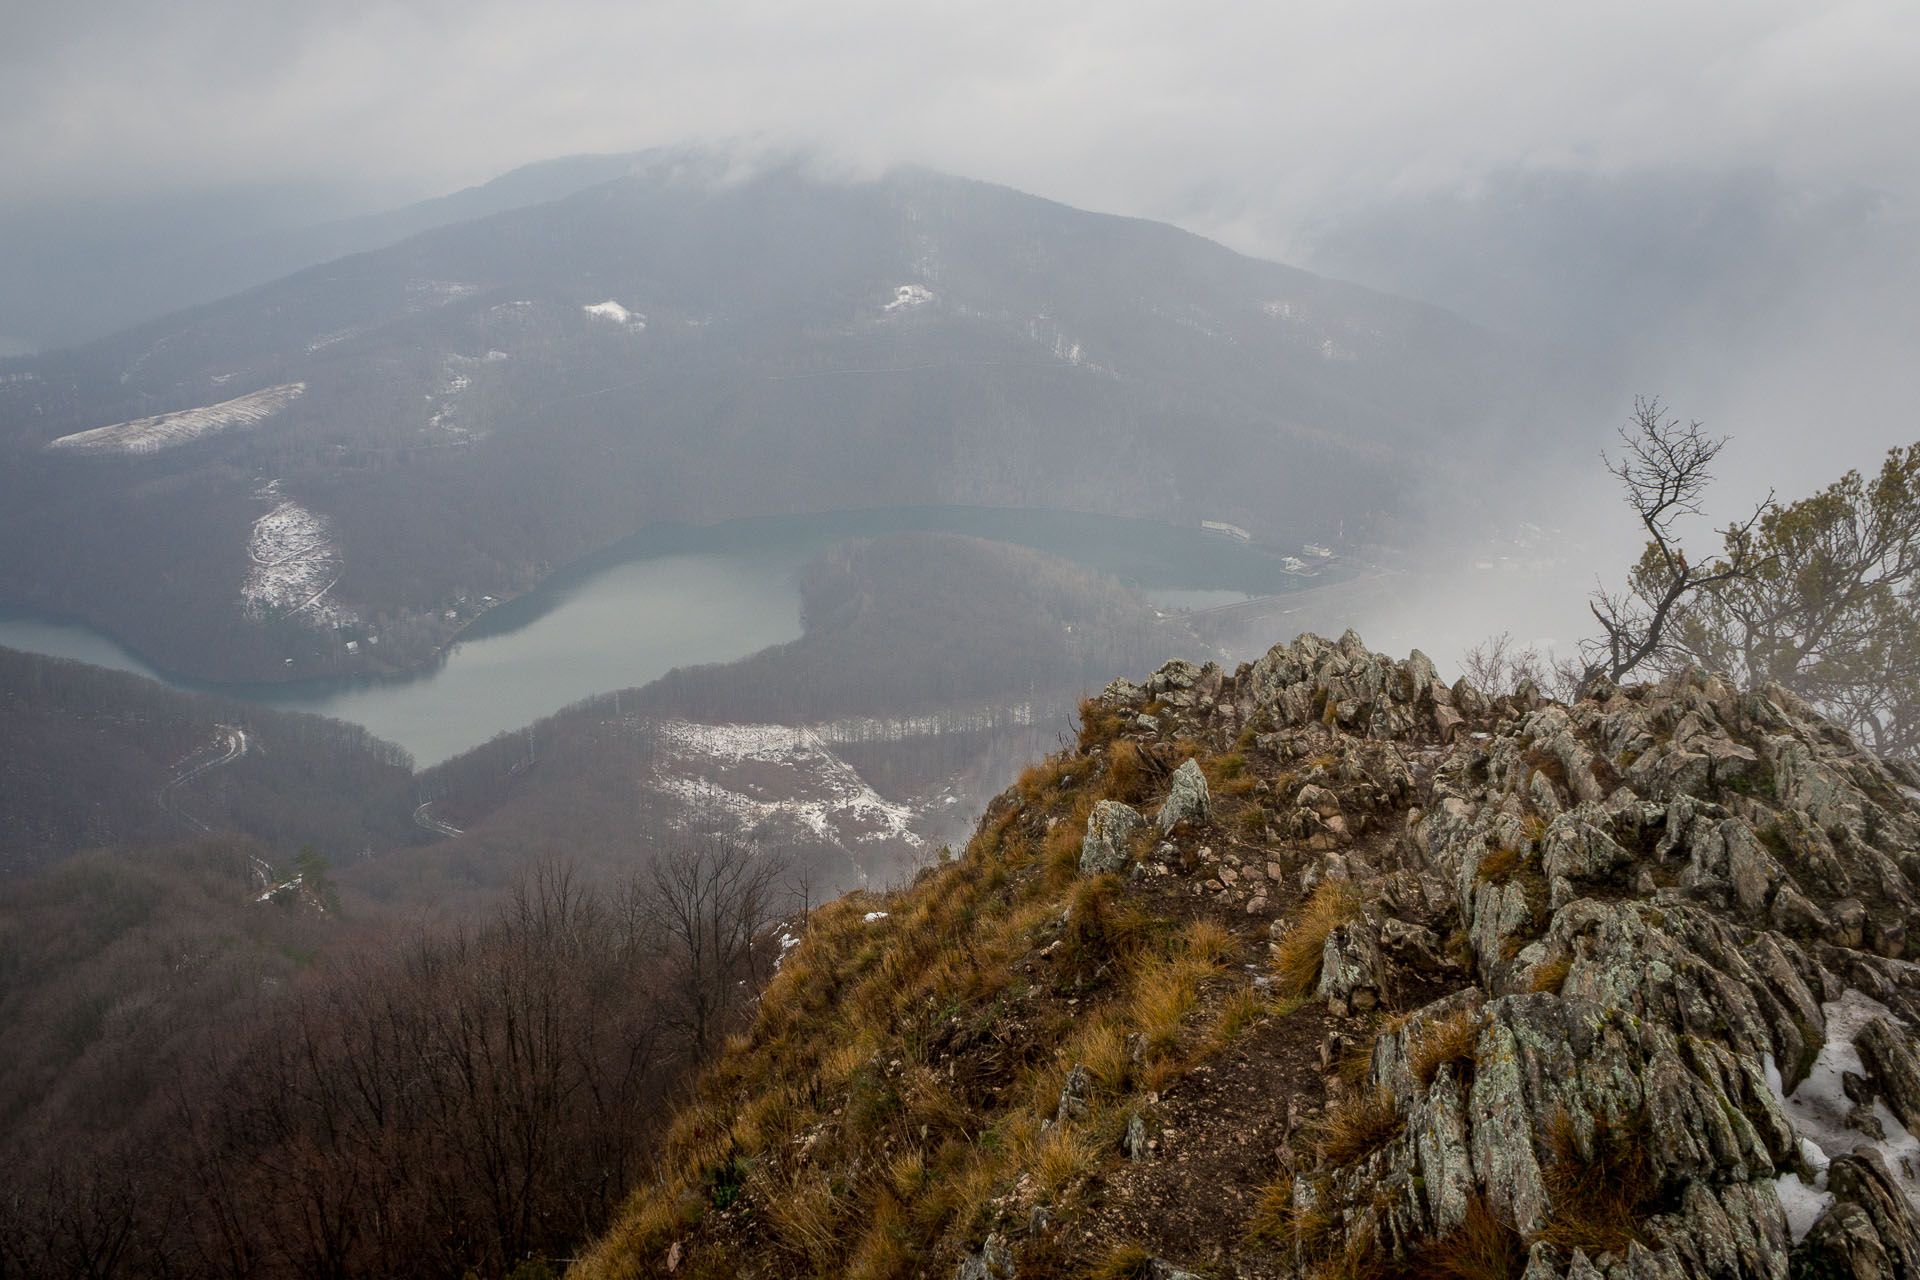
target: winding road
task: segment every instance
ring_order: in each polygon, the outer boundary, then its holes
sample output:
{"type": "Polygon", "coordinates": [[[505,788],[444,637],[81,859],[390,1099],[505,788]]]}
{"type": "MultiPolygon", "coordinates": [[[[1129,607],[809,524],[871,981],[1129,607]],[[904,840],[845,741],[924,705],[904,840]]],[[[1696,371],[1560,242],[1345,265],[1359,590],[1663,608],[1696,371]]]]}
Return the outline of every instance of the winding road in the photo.
{"type": "Polygon", "coordinates": [[[178,789],[205,773],[231,763],[247,754],[250,744],[246,732],[237,726],[218,725],[219,739],[214,744],[188,756],[176,768],[175,775],[156,792],[156,802],[161,809],[204,833],[213,830],[208,824],[181,809],[175,795],[178,789]]]}

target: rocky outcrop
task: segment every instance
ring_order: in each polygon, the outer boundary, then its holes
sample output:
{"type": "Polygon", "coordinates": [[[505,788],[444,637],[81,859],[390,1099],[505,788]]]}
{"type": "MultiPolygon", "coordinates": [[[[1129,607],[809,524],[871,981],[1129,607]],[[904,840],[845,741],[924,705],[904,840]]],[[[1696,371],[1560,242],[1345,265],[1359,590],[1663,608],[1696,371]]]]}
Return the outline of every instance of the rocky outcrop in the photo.
{"type": "MultiPolygon", "coordinates": [[[[1304,635],[1209,689],[1210,712],[1195,698],[1164,731],[1247,741],[1295,766],[1283,831],[1320,858],[1302,877],[1363,885],[1372,905],[1327,930],[1314,997],[1336,1018],[1360,1017],[1389,997],[1397,973],[1433,975],[1449,962],[1431,928],[1402,919],[1401,902],[1448,914],[1483,1007],[1470,1054],[1414,1072],[1439,1006],[1377,1036],[1368,1073],[1350,1096],[1392,1110],[1393,1137],[1349,1164],[1307,1159],[1294,1171],[1292,1220],[1326,1225],[1295,1250],[1297,1265],[1337,1250],[1406,1259],[1462,1228],[1476,1204],[1530,1244],[1526,1276],[1784,1276],[1797,1264],[1835,1275],[1916,1275],[1920,1142],[1892,1169],[1880,1155],[1920,1129],[1920,1064],[1908,1039],[1920,1008],[1920,969],[1901,960],[1920,871],[1920,810],[1899,776],[1782,688],[1743,692],[1696,670],[1652,686],[1602,687],[1573,707],[1550,703],[1531,688],[1504,699],[1441,683],[1429,660],[1372,654],[1350,633],[1335,643],[1304,635]],[[1851,989],[1887,1008],[1840,1047],[1863,1063],[1847,1087],[1886,1106],[1841,1099],[1833,1128],[1795,1120],[1841,1078],[1823,1054],[1832,1004],[1851,989]],[[1399,809],[1402,834],[1364,856],[1358,837],[1399,809]],[[1809,1222],[1791,1227],[1781,1192],[1809,1222]]],[[[1154,677],[1170,690],[1199,675],[1184,669],[1154,677]]]]}

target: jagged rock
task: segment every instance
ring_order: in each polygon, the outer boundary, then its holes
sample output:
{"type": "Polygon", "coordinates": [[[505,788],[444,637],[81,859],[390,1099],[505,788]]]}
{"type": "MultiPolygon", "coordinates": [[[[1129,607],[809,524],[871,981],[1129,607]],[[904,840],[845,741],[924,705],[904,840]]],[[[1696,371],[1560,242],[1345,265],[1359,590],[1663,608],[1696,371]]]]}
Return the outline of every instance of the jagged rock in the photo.
{"type": "Polygon", "coordinates": [[[1920,1132],[1920,1062],[1899,1030],[1885,1018],[1876,1016],[1868,1021],[1856,1036],[1854,1043],[1874,1085],[1901,1123],[1911,1132],[1920,1132]]]}
{"type": "Polygon", "coordinates": [[[996,1232],[988,1235],[977,1252],[967,1255],[955,1271],[954,1280],[1018,1280],[1013,1252],[1004,1238],[996,1232]]]}
{"type": "Polygon", "coordinates": [[[1447,966],[1448,962],[1443,958],[1440,938],[1429,928],[1395,918],[1389,918],[1382,923],[1378,938],[1381,949],[1400,963],[1412,968],[1428,972],[1435,972],[1447,966]]]}
{"type": "Polygon", "coordinates": [[[1148,1260],[1145,1271],[1149,1280],[1203,1280],[1198,1274],[1182,1269],[1163,1259],[1155,1257],[1148,1260]]]}
{"type": "Polygon", "coordinates": [[[1834,1159],[1828,1170],[1828,1188],[1835,1198],[1793,1253],[1794,1273],[1807,1276],[1886,1280],[1920,1275],[1920,1220],[1894,1182],[1878,1154],[1870,1148],[1834,1159]]]}
{"type": "Polygon", "coordinates": [[[1124,870],[1130,858],[1130,839],[1145,822],[1138,812],[1129,806],[1115,801],[1103,800],[1095,804],[1089,817],[1079,862],[1080,874],[1090,875],[1124,870]]]}
{"type": "Polygon", "coordinates": [[[1315,997],[1327,1002],[1330,1011],[1339,1016],[1374,1008],[1379,1002],[1385,985],[1385,968],[1378,944],[1375,926],[1365,915],[1330,929],[1323,947],[1321,975],[1315,997]]]}
{"type": "Polygon", "coordinates": [[[1068,1072],[1056,1108],[1055,1123],[1084,1118],[1087,1113],[1092,1086],[1092,1079],[1085,1065],[1076,1063],[1068,1072]]]}
{"type": "Polygon", "coordinates": [[[1830,926],[1829,940],[1839,947],[1858,948],[1864,942],[1866,934],[1867,912],[1864,904],[1855,898],[1846,898],[1831,904],[1826,913],[1830,926]]]}
{"type": "Polygon", "coordinates": [[[1123,1144],[1129,1159],[1135,1163],[1145,1162],[1149,1150],[1147,1128],[1143,1117],[1136,1112],[1129,1120],[1123,1144]]]}
{"type": "Polygon", "coordinates": [[[1341,816],[1341,806],[1338,796],[1330,789],[1310,783],[1302,787],[1296,796],[1295,802],[1298,807],[1313,813],[1322,818],[1333,818],[1341,816]]]}
{"type": "Polygon", "coordinates": [[[1196,826],[1212,822],[1212,808],[1209,790],[1205,777],[1197,763],[1189,758],[1174,772],[1169,793],[1158,814],[1158,824],[1162,835],[1171,833],[1182,821],[1196,826]]]}

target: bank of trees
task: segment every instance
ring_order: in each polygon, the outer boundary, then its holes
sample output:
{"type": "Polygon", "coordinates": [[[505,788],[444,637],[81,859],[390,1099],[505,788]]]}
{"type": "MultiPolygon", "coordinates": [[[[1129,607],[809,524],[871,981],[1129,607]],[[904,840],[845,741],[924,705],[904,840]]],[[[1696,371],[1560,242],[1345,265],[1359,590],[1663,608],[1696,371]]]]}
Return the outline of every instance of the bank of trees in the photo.
{"type": "MultiPolygon", "coordinates": [[[[52,1057],[31,1074],[11,1073],[0,1150],[0,1276],[504,1276],[530,1259],[560,1260],[601,1228],[641,1172],[657,1126],[681,1080],[742,1019],[770,965],[769,927],[789,906],[779,859],[715,838],[693,842],[619,886],[592,887],[562,863],[541,864],[483,918],[438,928],[327,925],[241,896],[228,917],[207,904],[186,939],[152,910],[126,909],[120,936],[98,940],[102,967],[79,973],[61,940],[27,932],[61,914],[89,918],[102,890],[69,889],[73,902],[40,901],[40,916],[0,918],[0,1017],[9,1044],[41,1044],[52,1057]],[[223,967],[243,975],[183,1000],[169,985],[192,984],[169,954],[227,951],[223,967]],[[84,1027],[72,1017],[108,997],[84,1027]],[[265,944],[246,959],[249,934],[265,944]]],[[[110,891],[109,897],[140,896],[140,883],[110,891]]],[[[237,845],[210,858],[245,862],[237,845]]]]}

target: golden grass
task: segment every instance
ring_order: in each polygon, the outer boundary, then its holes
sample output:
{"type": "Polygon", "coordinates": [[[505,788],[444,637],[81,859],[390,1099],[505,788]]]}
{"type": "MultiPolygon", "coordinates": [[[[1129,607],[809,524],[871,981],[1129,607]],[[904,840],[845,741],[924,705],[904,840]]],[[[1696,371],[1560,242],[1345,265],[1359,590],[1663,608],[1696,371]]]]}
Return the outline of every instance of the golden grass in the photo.
{"type": "Polygon", "coordinates": [[[1106,798],[1129,804],[1138,804],[1147,798],[1152,786],[1154,775],[1138,746],[1133,741],[1121,739],[1112,743],[1107,753],[1104,787],[1106,798]]]}
{"type": "Polygon", "coordinates": [[[1238,944],[1232,933],[1214,917],[1204,916],[1192,920],[1179,932],[1179,948],[1185,955],[1210,964],[1219,965],[1231,960],[1238,951],[1238,944]]]}
{"type": "Polygon", "coordinates": [[[1079,705],[1080,726],[1078,732],[1078,748],[1084,754],[1091,749],[1116,738],[1125,726],[1122,712],[1094,698],[1086,698],[1079,705]]]}
{"type": "Polygon", "coordinates": [[[1525,1271],[1529,1254],[1520,1233],[1496,1214],[1483,1196],[1475,1195],[1469,1200],[1466,1217],[1462,1225],[1407,1258],[1402,1273],[1409,1280],[1517,1280],[1525,1271]]]}
{"type": "Polygon", "coordinates": [[[890,1188],[897,1199],[910,1203],[926,1184],[928,1175],[924,1152],[919,1147],[912,1147],[898,1154],[887,1165],[887,1175],[890,1188]]]}
{"type": "Polygon", "coordinates": [[[1423,1029],[1408,1049],[1409,1068],[1422,1087],[1430,1085],[1441,1066],[1449,1062],[1473,1064],[1482,1018],[1471,1010],[1462,1010],[1435,1021],[1423,1029]]]}
{"type": "Polygon", "coordinates": [[[825,1268],[838,1253],[842,1201],[833,1189],[824,1171],[802,1169],[787,1181],[758,1185],[758,1208],[781,1246],[789,1253],[805,1260],[816,1269],[825,1268]]]}
{"type": "Polygon", "coordinates": [[[1072,1039],[1059,1055],[1063,1061],[1083,1064],[1095,1082],[1108,1094],[1118,1095],[1126,1092],[1131,1082],[1133,1066],[1126,1044],[1127,1028],[1116,1014],[1093,1015],[1076,1030],[1072,1039]]]}
{"type": "Polygon", "coordinates": [[[1351,1165],[1388,1144],[1404,1131],[1405,1121],[1399,1114],[1391,1090],[1381,1087],[1360,1093],[1333,1110],[1326,1119],[1318,1143],[1320,1154],[1329,1165],[1336,1167],[1351,1165]]]}
{"type": "Polygon", "coordinates": [[[1152,1255],[1139,1245],[1123,1244],[1112,1248],[1087,1271],[1088,1280],[1149,1280],[1152,1274],[1152,1255]]]}
{"type": "Polygon", "coordinates": [[[1079,1127],[1069,1122],[1052,1125],[1041,1138],[1034,1152],[1033,1172],[1044,1202],[1052,1203],[1072,1184],[1092,1172],[1099,1166],[1100,1156],[1093,1143],[1079,1127]]]}
{"type": "Polygon", "coordinates": [[[1254,1240],[1272,1244],[1291,1244],[1294,1238],[1294,1180],[1289,1174],[1259,1188],[1247,1230],[1248,1236],[1254,1240]]]}
{"type": "Polygon", "coordinates": [[[1318,985],[1325,942],[1332,930],[1356,917],[1360,909],[1360,896],[1352,886],[1341,882],[1324,881],[1299,908],[1292,923],[1278,943],[1274,964],[1278,985],[1283,995],[1301,998],[1309,996],[1318,985]]]}
{"type": "Polygon", "coordinates": [[[1155,960],[1136,971],[1128,1006],[1128,1019],[1144,1038],[1150,1055],[1164,1055],[1176,1047],[1185,1019],[1198,1006],[1200,982],[1218,971],[1218,966],[1190,956],[1173,959],[1155,960]]]}
{"type": "Polygon", "coordinates": [[[1484,883],[1502,884],[1511,879],[1524,863],[1524,855],[1519,851],[1502,846],[1489,851],[1480,861],[1476,869],[1476,878],[1484,883]]]}
{"type": "Polygon", "coordinates": [[[1531,975],[1530,988],[1535,993],[1557,993],[1561,991],[1572,965],[1572,954],[1562,954],[1537,966],[1531,975]]]}
{"type": "Polygon", "coordinates": [[[1025,803],[1032,804],[1043,802],[1057,792],[1063,779],[1069,775],[1077,765],[1072,756],[1060,753],[1030,765],[1022,771],[1014,787],[1025,803]]]}
{"type": "Polygon", "coordinates": [[[1241,988],[1227,995],[1215,1017],[1208,1039],[1210,1046],[1218,1050],[1229,1046],[1250,1027],[1270,1011],[1271,1005],[1258,991],[1249,986],[1241,988]]]}
{"type": "Polygon", "coordinates": [[[868,1225],[854,1249],[844,1274],[851,1280],[893,1280],[911,1273],[913,1259],[907,1244],[908,1228],[899,1205],[890,1197],[883,1197],[868,1209],[868,1225]]]}
{"type": "Polygon", "coordinates": [[[1630,1242],[1645,1239],[1638,1224],[1650,1212],[1657,1185],[1648,1157],[1644,1121],[1623,1126],[1595,1125],[1590,1157],[1582,1152],[1574,1122],[1564,1109],[1556,1112],[1549,1124],[1547,1138],[1551,1157],[1542,1170],[1542,1182],[1549,1199],[1549,1218],[1536,1237],[1566,1249],[1582,1248],[1592,1255],[1608,1250],[1624,1255],[1630,1242]]]}

